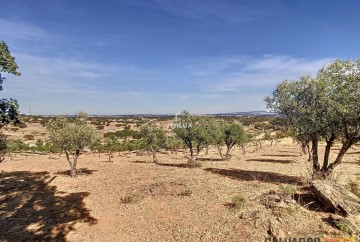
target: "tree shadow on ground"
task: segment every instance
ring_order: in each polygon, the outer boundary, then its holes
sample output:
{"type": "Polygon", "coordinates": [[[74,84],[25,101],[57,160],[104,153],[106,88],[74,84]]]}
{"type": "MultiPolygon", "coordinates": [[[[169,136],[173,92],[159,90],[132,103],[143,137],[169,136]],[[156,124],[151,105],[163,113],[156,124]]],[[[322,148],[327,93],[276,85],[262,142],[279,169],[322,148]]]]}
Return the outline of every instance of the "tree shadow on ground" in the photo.
{"type": "Polygon", "coordinates": [[[184,164],[168,163],[157,163],[157,165],[162,166],[172,167],[185,168],[189,168],[188,164],[184,164]]]}
{"type": "Polygon", "coordinates": [[[360,151],[353,151],[351,152],[347,152],[347,154],[351,155],[356,154],[360,154],[360,151]]]}
{"type": "Polygon", "coordinates": [[[0,241],[67,241],[66,237],[69,232],[73,230],[76,223],[86,223],[93,226],[98,220],[91,216],[83,201],[90,194],[86,192],[73,193],[56,192],[56,186],[50,186],[49,184],[55,177],[49,180],[50,177],[48,172],[39,172],[17,171],[15,172],[4,172],[0,173],[0,226],[1,230],[0,237],[0,241]]]}
{"type": "Polygon", "coordinates": [[[134,163],[147,164],[156,164],[154,162],[145,160],[133,160],[135,161],[130,161],[130,163],[134,163]]]}
{"type": "Polygon", "coordinates": [[[271,159],[248,159],[245,161],[252,161],[263,162],[278,163],[284,164],[295,163],[295,161],[293,160],[287,160],[271,159]]]}
{"type": "Polygon", "coordinates": [[[225,159],[217,158],[198,158],[195,160],[204,161],[225,161],[225,159]]]}
{"type": "MultiPolygon", "coordinates": [[[[99,170],[90,170],[86,168],[79,168],[81,169],[77,169],[77,173],[76,174],[77,176],[90,175],[99,170]]],[[[67,176],[71,176],[71,171],[69,170],[63,170],[65,171],[60,171],[53,173],[56,175],[67,176]]],[[[109,163],[113,163],[111,162],[106,162],[109,163]]]]}
{"type": "Polygon", "coordinates": [[[294,184],[298,185],[302,184],[301,179],[300,177],[299,177],[284,175],[278,173],[270,172],[254,171],[235,169],[228,169],[210,168],[206,168],[205,171],[207,171],[234,179],[240,180],[243,181],[258,181],[277,184],[280,183],[294,184]]]}
{"type": "Polygon", "coordinates": [[[290,154],[264,154],[261,156],[272,157],[298,157],[298,155],[290,154]]]}
{"type": "Polygon", "coordinates": [[[298,152],[297,152],[293,149],[289,150],[280,150],[276,152],[285,153],[296,153],[300,152],[300,148],[298,152]]]}

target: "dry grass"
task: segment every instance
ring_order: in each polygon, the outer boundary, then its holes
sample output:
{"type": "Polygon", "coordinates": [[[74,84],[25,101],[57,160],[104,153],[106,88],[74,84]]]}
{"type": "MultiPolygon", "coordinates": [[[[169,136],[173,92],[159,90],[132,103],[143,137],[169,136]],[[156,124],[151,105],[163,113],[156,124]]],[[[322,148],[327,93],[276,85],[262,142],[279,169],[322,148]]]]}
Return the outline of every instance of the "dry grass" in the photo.
{"type": "MultiPolygon", "coordinates": [[[[265,143],[262,148],[253,154],[254,147],[249,147],[245,155],[237,148],[231,161],[218,161],[219,156],[215,149],[211,149],[209,156],[200,155],[202,167],[194,169],[187,168],[187,159],[179,155],[158,154],[159,165],[146,162],[147,156],[138,156],[134,153],[123,155],[115,155],[112,163],[103,162],[105,154],[100,157],[87,154],[79,157],[78,168],[83,174],[75,178],[67,176],[68,165],[64,156],[57,159],[48,159],[47,155],[31,155],[27,157],[18,155],[14,160],[7,159],[1,166],[0,191],[0,223],[3,227],[0,240],[9,241],[17,241],[14,236],[18,234],[31,239],[47,240],[45,228],[63,240],[72,241],[262,241],[268,230],[267,217],[275,217],[281,215],[280,225],[287,235],[292,236],[326,235],[336,236],[342,233],[338,228],[324,219],[329,215],[326,211],[314,209],[309,205],[303,207],[296,204],[289,208],[266,208],[257,198],[271,190],[280,190],[285,194],[293,196],[304,186],[304,179],[302,174],[306,174],[306,156],[300,156],[299,147],[288,140],[284,140],[276,146],[265,143]],[[227,205],[236,194],[249,200],[242,205],[241,213],[259,211],[266,217],[239,219],[239,214],[229,210],[227,205]],[[36,211],[43,211],[45,218],[21,219],[38,215],[36,211]],[[65,209],[69,211],[65,220],[59,218],[65,209]],[[11,175],[13,179],[9,180],[3,179],[11,175]],[[88,223],[86,217],[96,222],[88,223]],[[31,197],[36,198],[38,202],[31,201],[31,197]],[[12,228],[4,225],[15,224],[12,228]],[[26,178],[26,185],[21,181],[26,178]],[[48,227],[41,227],[43,223],[48,227]]],[[[338,167],[345,175],[339,177],[338,182],[345,184],[358,176],[357,149],[345,157],[346,162],[338,167]]]]}

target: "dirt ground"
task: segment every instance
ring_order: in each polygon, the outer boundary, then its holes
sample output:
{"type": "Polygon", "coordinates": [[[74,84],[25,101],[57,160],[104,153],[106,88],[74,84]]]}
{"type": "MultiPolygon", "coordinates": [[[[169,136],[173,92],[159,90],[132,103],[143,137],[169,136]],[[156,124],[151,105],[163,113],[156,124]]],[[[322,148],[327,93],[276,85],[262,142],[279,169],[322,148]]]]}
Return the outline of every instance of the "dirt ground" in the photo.
{"type": "MultiPolygon", "coordinates": [[[[126,154],[114,154],[113,162],[107,162],[106,154],[97,155],[87,154],[80,156],[78,165],[79,175],[75,179],[69,176],[69,167],[64,156],[54,155],[51,159],[46,155],[17,156],[12,160],[8,159],[0,165],[0,231],[0,241],[264,241],[264,237],[269,236],[269,218],[275,219],[286,237],[337,237],[345,234],[328,221],[329,212],[315,202],[298,196],[298,203],[283,208],[267,206],[262,197],[272,191],[278,191],[283,185],[291,185],[298,189],[298,194],[304,193],[308,178],[306,155],[301,156],[299,146],[289,139],[272,146],[267,142],[255,153],[253,147],[249,147],[245,156],[237,147],[233,152],[234,157],[229,161],[220,161],[215,149],[211,149],[208,156],[201,154],[199,159],[203,164],[201,168],[187,168],[183,165],[187,161],[182,152],[177,154],[163,153],[158,154],[160,164],[153,164],[148,155],[126,154]],[[231,207],[232,198],[239,195],[245,198],[244,208],[237,210],[231,207]],[[260,216],[246,216],[254,212],[260,216]]],[[[359,149],[351,149],[342,163],[336,170],[334,178],[343,184],[359,177],[359,149]]]]}

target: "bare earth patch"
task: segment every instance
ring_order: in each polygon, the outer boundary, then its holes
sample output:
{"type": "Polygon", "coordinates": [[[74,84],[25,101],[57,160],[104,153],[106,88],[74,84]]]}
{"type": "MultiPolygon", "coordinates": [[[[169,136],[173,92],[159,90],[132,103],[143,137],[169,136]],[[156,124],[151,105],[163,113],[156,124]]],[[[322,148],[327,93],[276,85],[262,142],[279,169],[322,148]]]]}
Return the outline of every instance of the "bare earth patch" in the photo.
{"type": "MultiPolygon", "coordinates": [[[[136,241],[264,241],[264,237],[271,233],[270,224],[276,224],[279,233],[289,237],[339,236],[343,234],[326,220],[331,214],[311,199],[311,194],[306,193],[307,172],[306,163],[307,155],[301,156],[299,146],[285,139],[280,144],[271,146],[267,143],[254,154],[252,146],[244,156],[238,148],[233,152],[234,156],[230,161],[220,161],[215,149],[211,150],[209,156],[201,155],[203,167],[190,169],[183,166],[187,161],[180,151],[177,155],[164,152],[158,155],[160,165],[152,164],[148,156],[138,156],[134,153],[115,155],[111,163],[106,162],[106,155],[87,154],[80,156],[78,165],[79,177],[71,178],[68,173],[68,165],[65,158],[56,156],[49,160],[47,155],[16,156],[13,160],[8,159],[0,165],[0,241],[21,241],[30,240],[37,241],[136,241]],[[290,199],[276,195],[280,191],[287,192],[287,185],[297,188],[297,193],[290,199]],[[230,206],[235,196],[244,196],[244,203],[241,209],[234,209],[230,206]]],[[[357,177],[359,173],[359,150],[352,149],[345,158],[343,163],[336,169],[340,184],[357,177]]]]}

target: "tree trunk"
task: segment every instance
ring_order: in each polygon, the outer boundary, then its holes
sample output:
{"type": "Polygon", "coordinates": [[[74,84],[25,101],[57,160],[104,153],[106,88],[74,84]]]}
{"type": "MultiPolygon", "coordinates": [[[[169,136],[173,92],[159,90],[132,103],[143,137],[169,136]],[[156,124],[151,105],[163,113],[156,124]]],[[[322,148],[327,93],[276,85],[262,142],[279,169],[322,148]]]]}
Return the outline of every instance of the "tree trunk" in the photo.
{"type": "Polygon", "coordinates": [[[108,162],[111,162],[112,153],[109,149],[108,154],[108,162]]]}
{"type": "Polygon", "coordinates": [[[226,156],[226,160],[228,160],[228,162],[231,158],[231,157],[230,153],[233,146],[234,145],[229,145],[231,146],[227,146],[226,156]]]}
{"type": "Polygon", "coordinates": [[[333,171],[336,166],[340,164],[344,156],[348,150],[356,141],[347,139],[347,140],[344,141],[342,146],[334,162],[330,164],[324,172],[323,176],[326,177],[328,177],[333,171]]]}
{"type": "Polygon", "coordinates": [[[150,146],[152,153],[153,158],[153,162],[157,164],[158,162],[157,158],[156,151],[152,146],[150,146]]]}
{"type": "Polygon", "coordinates": [[[336,137],[332,134],[330,138],[327,141],[326,139],[326,144],[323,163],[322,169],[322,173],[323,172],[327,171],[329,158],[330,154],[331,148],[333,145],[335,138],[336,137]]]}
{"type": "Polygon", "coordinates": [[[312,141],[312,153],[313,169],[313,177],[318,175],[319,171],[320,171],[320,167],[318,159],[318,140],[317,138],[313,138],[312,141]]]}
{"type": "Polygon", "coordinates": [[[209,148],[209,144],[207,144],[206,147],[205,156],[209,155],[208,154],[209,148]]]}
{"type": "Polygon", "coordinates": [[[196,147],[196,155],[198,155],[200,153],[201,149],[200,145],[199,143],[196,147]]]}
{"type": "Polygon", "coordinates": [[[98,155],[100,159],[100,153],[102,152],[98,151],[98,155]]]}
{"type": "Polygon", "coordinates": [[[65,152],[67,160],[70,166],[71,177],[75,177],[76,175],[76,168],[78,156],[80,155],[80,150],[79,152],[78,148],[73,156],[73,159],[70,158],[69,151],[68,152],[65,148],[65,152]]]}
{"type": "Polygon", "coordinates": [[[246,153],[246,145],[245,144],[242,144],[240,145],[243,155],[247,154],[246,153]]]}
{"type": "Polygon", "coordinates": [[[193,167],[195,163],[196,157],[194,154],[193,148],[191,147],[189,147],[190,149],[189,148],[190,152],[190,158],[188,158],[188,163],[189,167],[193,167]]]}
{"type": "Polygon", "coordinates": [[[216,145],[219,153],[222,160],[224,160],[224,158],[222,152],[222,147],[218,144],[216,145]]]}

